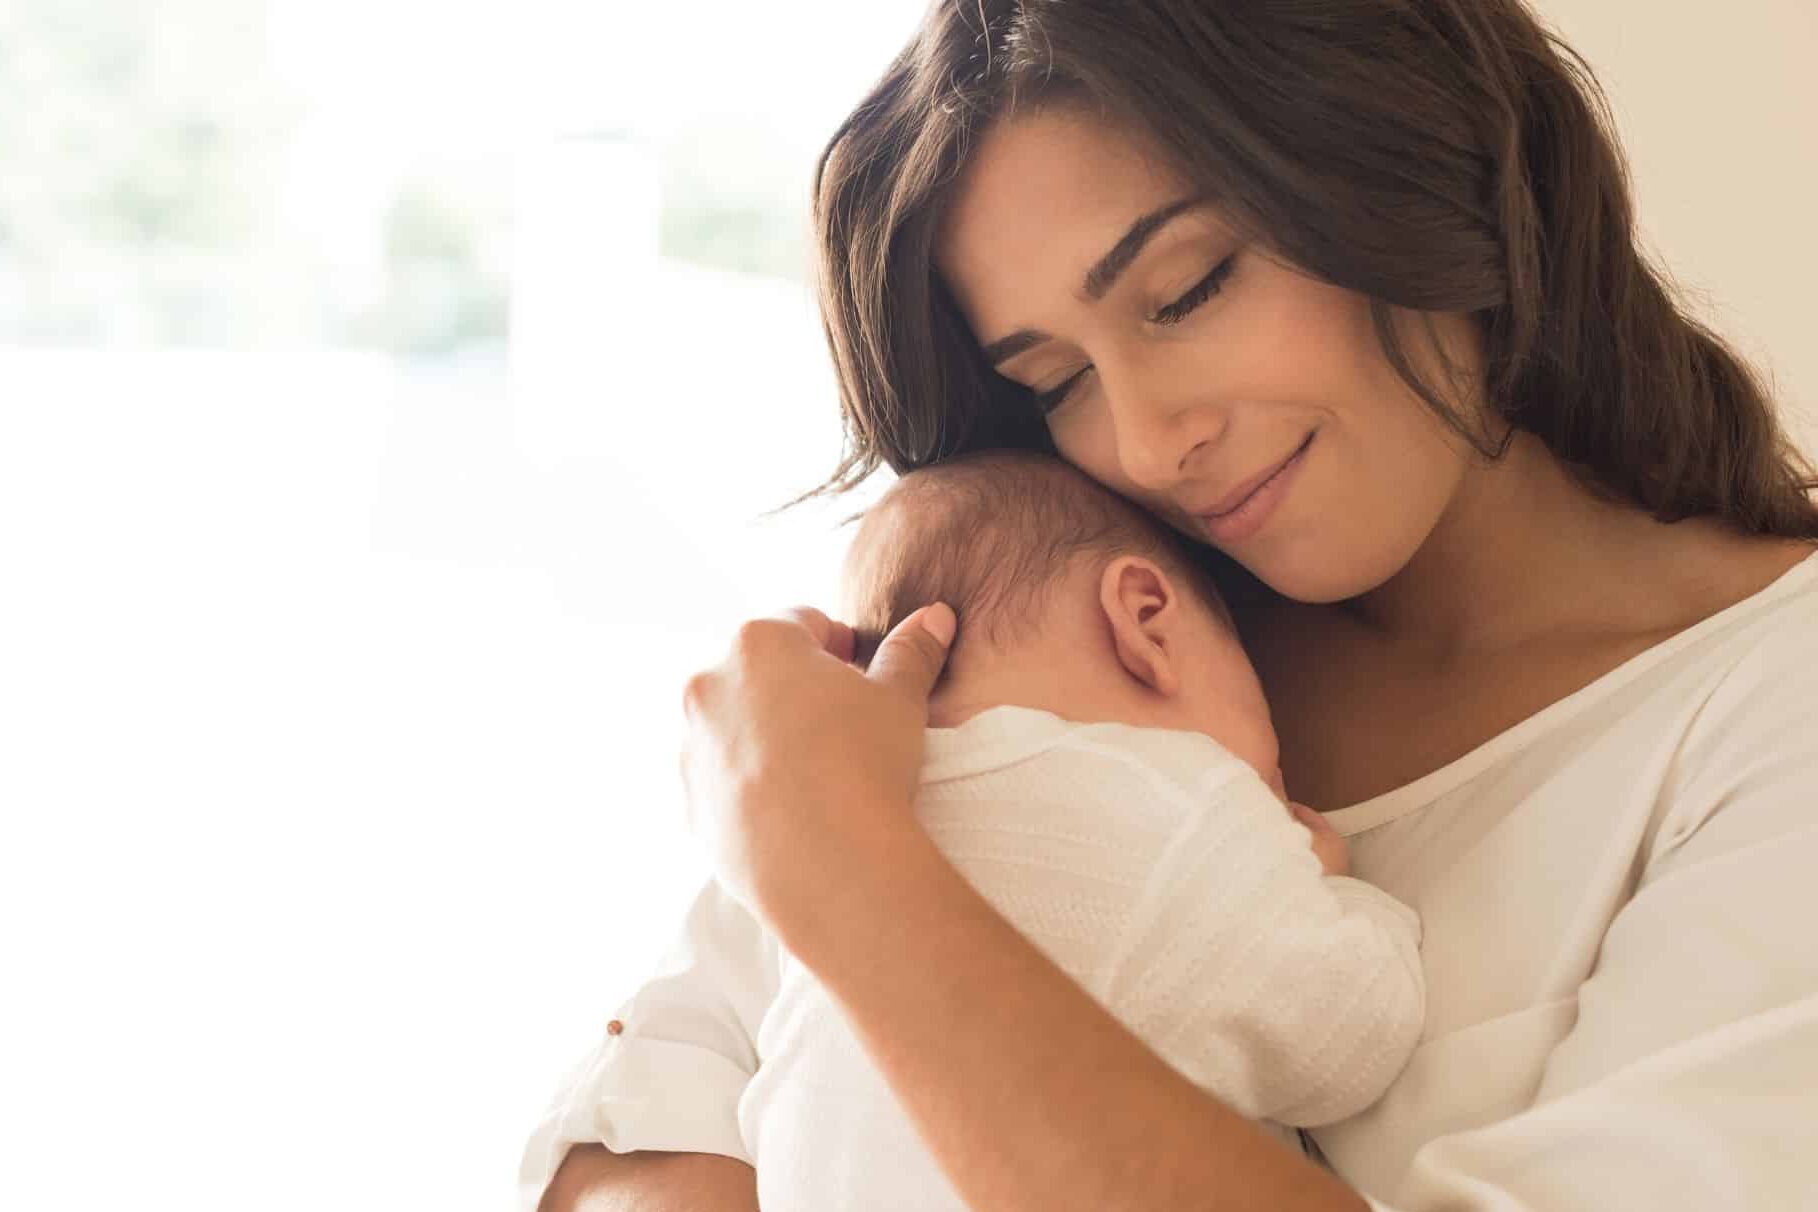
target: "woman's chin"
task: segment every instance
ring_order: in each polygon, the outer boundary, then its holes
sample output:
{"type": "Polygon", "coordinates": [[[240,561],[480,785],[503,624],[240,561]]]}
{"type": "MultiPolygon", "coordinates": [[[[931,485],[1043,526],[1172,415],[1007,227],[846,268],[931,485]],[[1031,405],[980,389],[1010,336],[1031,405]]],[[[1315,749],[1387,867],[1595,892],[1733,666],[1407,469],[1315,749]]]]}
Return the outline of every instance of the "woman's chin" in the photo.
{"type": "Polygon", "coordinates": [[[1349,600],[1376,588],[1389,576],[1388,572],[1380,573],[1354,558],[1346,559],[1315,552],[1304,552],[1291,557],[1261,558],[1244,563],[1248,570],[1277,593],[1289,599],[1306,604],[1329,604],[1349,600]]]}

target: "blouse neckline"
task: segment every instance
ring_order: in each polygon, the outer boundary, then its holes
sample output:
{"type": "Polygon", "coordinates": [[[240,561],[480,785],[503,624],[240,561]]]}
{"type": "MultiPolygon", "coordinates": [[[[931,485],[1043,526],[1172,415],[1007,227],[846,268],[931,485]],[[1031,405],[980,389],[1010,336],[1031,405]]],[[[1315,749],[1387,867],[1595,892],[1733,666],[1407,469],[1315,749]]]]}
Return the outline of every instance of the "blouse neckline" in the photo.
{"type": "Polygon", "coordinates": [[[1818,581],[1818,551],[1805,557],[1763,588],[1646,649],[1572,693],[1552,703],[1488,739],[1460,757],[1411,782],[1356,803],[1324,813],[1324,819],[1343,836],[1352,836],[1392,821],[1430,803],[1509,756],[1686,647],[1731,624],[1753,614],[1798,589],[1818,581]]]}

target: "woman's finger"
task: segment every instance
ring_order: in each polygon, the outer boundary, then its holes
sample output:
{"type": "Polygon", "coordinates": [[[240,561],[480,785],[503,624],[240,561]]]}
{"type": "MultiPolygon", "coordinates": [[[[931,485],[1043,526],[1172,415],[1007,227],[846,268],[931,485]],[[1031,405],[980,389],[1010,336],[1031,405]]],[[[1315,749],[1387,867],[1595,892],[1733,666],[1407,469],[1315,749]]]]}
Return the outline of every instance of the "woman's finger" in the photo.
{"type": "Polygon", "coordinates": [[[794,623],[808,630],[822,650],[844,662],[850,663],[855,653],[855,637],[852,628],[845,623],[832,619],[820,611],[811,607],[802,606],[785,609],[774,616],[783,621],[794,623]]]}
{"type": "Polygon", "coordinates": [[[953,610],[942,602],[918,609],[902,621],[881,642],[866,671],[866,676],[877,682],[892,686],[917,701],[925,702],[930,695],[944,665],[957,625],[953,610]]]}

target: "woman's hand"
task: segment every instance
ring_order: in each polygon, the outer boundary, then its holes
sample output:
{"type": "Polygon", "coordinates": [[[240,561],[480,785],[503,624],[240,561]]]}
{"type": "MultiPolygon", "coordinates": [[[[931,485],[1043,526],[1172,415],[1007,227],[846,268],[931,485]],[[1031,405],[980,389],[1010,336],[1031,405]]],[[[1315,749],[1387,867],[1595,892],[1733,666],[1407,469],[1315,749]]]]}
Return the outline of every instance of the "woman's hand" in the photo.
{"type": "Polygon", "coordinates": [[[729,893],[787,938],[782,920],[800,920],[836,902],[830,895],[842,872],[862,870],[862,859],[886,857],[893,843],[916,828],[911,811],[922,760],[928,697],[941,669],[956,626],[952,609],[937,603],[911,614],[883,640],[865,672],[853,667],[854,635],[850,628],[806,607],[744,624],[721,664],[691,677],[683,698],[689,726],[681,760],[691,828],[708,848],[716,876],[729,893]]]}

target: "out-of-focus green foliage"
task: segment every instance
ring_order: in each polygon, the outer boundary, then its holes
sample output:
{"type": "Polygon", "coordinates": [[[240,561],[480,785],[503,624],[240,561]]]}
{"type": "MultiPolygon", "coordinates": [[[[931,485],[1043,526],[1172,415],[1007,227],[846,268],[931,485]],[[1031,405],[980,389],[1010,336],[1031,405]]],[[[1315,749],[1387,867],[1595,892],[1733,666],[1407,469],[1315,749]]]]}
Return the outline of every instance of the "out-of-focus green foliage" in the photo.
{"type": "Polygon", "coordinates": [[[419,181],[402,186],[383,216],[384,294],[375,306],[357,318],[352,334],[356,341],[414,354],[443,353],[468,346],[492,344],[502,340],[507,330],[507,294],[502,270],[490,271],[478,256],[479,228],[484,221],[447,189],[439,190],[419,181]]]}
{"type": "Polygon", "coordinates": [[[808,274],[808,186],[812,166],[780,151],[776,137],[763,127],[730,115],[696,121],[661,146],[663,204],[660,245],[664,254],[709,266],[771,276],[804,279],[808,274]]]}
{"type": "Polygon", "coordinates": [[[230,0],[157,0],[148,4],[93,0],[11,0],[0,7],[0,340],[62,343],[211,343],[255,333],[280,321],[278,298],[259,288],[259,275],[277,267],[260,263],[290,110],[265,70],[259,5],[230,0]]]}
{"type": "Polygon", "coordinates": [[[488,237],[500,243],[506,218],[500,200],[457,196],[461,186],[410,176],[374,201],[364,244],[379,249],[374,273],[355,273],[300,232],[286,196],[290,158],[305,106],[275,78],[261,0],[8,0],[0,5],[0,343],[76,345],[367,345],[418,354],[504,340],[506,295],[502,271],[479,252],[488,237]]]}
{"type": "MultiPolygon", "coordinates": [[[[270,0],[0,0],[0,344],[250,347],[348,345],[430,355],[505,341],[511,216],[510,148],[498,147],[495,168],[438,164],[403,137],[379,181],[372,160],[350,154],[312,125],[314,105],[335,93],[333,78],[285,84],[273,60],[270,0]]],[[[806,277],[807,165],[747,115],[702,117],[658,141],[663,206],[659,242],[665,256],[764,276],[806,277]]],[[[399,64],[399,88],[411,87],[408,62],[399,64]]],[[[425,53],[433,53],[434,29],[424,30],[425,53]]]]}

